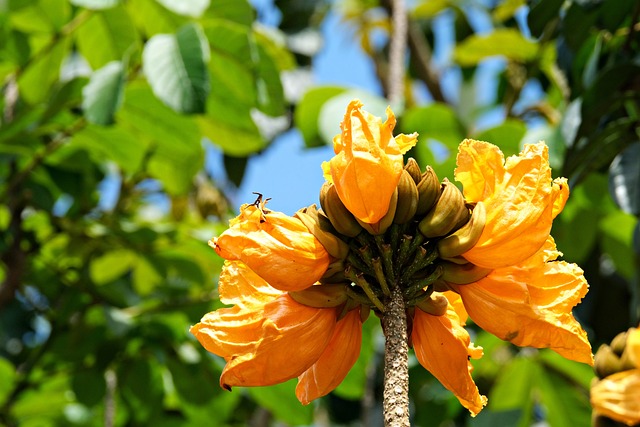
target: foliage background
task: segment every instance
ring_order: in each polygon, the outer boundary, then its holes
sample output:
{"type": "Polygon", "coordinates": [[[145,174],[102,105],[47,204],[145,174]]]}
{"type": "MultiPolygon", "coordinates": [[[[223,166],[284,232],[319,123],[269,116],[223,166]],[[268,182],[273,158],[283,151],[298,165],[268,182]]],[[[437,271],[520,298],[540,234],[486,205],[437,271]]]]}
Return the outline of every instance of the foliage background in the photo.
{"type": "MultiPolygon", "coordinates": [[[[7,0],[0,2],[0,77],[2,82],[0,156],[0,425],[27,426],[373,425],[380,424],[381,351],[380,332],[375,320],[367,321],[361,358],[343,384],[331,395],[303,408],[294,398],[295,381],[274,387],[224,391],[217,386],[223,362],[205,353],[187,331],[206,312],[216,308],[216,278],[222,263],[205,242],[223,229],[241,201],[235,199],[248,166],[270,151],[274,140],[293,133],[310,150],[326,152],[348,98],[361,97],[367,109],[381,115],[385,106],[390,3],[373,0],[318,1],[288,0],[261,3],[257,11],[269,10],[280,19],[266,20],[245,0],[7,0]],[[306,85],[322,50],[318,43],[322,21],[336,16],[351,31],[379,79],[378,87],[306,85]]],[[[452,176],[457,145],[465,136],[497,143],[507,155],[516,154],[523,143],[547,140],[555,175],[568,177],[573,191],[569,203],[554,225],[553,234],[566,259],[583,267],[592,289],[575,313],[588,331],[594,348],[638,322],[640,245],[640,157],[639,126],[640,68],[639,5],[636,1],[561,0],[416,0],[406,5],[410,20],[405,105],[395,105],[400,131],[420,133],[420,142],[411,154],[424,166],[431,163],[441,176],[452,176]]],[[[593,375],[589,367],[564,360],[552,352],[516,348],[476,330],[475,342],[485,348],[485,357],[475,364],[474,378],[491,403],[478,417],[472,420],[450,393],[412,360],[411,385],[413,423],[420,426],[530,425],[542,420],[552,426],[589,425],[588,388],[593,375]]],[[[262,170],[259,175],[266,181],[278,171],[262,170]]],[[[348,61],[334,63],[338,72],[348,61]]],[[[282,162],[297,162],[290,154],[282,162]]]]}

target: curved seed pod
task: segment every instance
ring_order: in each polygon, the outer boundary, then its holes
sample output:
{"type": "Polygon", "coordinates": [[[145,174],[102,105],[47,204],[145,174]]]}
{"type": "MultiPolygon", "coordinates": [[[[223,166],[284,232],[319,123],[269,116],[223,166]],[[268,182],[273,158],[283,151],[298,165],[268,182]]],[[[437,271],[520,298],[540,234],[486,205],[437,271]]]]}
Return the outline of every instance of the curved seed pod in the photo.
{"type": "Polygon", "coordinates": [[[594,357],[594,368],[599,378],[603,378],[623,370],[623,365],[620,359],[607,344],[602,344],[598,349],[594,357]]]}
{"type": "Polygon", "coordinates": [[[610,344],[611,349],[616,355],[621,356],[625,349],[628,335],[628,331],[624,331],[616,335],[613,339],[610,344]]]}
{"type": "Polygon", "coordinates": [[[443,295],[439,294],[432,294],[432,295],[420,301],[416,304],[416,307],[429,314],[440,316],[445,314],[447,310],[448,302],[447,298],[443,295]]]}
{"type": "Polygon", "coordinates": [[[471,263],[461,265],[449,262],[442,262],[443,272],[441,279],[452,284],[462,285],[475,282],[487,276],[493,269],[488,269],[477,266],[471,263]]]}
{"type": "Polygon", "coordinates": [[[474,208],[470,218],[467,223],[449,235],[440,240],[437,245],[438,250],[441,258],[452,258],[461,255],[471,249],[478,241],[483,231],[486,220],[486,208],[482,202],[478,202],[474,208]]]}
{"type": "Polygon", "coordinates": [[[421,181],[422,177],[420,167],[414,158],[409,158],[406,163],[403,170],[407,171],[413,180],[415,184],[417,184],[421,181]]]}
{"type": "Polygon", "coordinates": [[[302,222],[323,246],[332,257],[339,259],[344,259],[347,257],[349,250],[349,245],[328,230],[323,228],[318,215],[317,209],[315,205],[311,205],[296,212],[294,216],[301,220],[302,222]]]}
{"type": "Polygon", "coordinates": [[[321,308],[331,308],[339,306],[347,301],[347,295],[345,291],[345,286],[342,282],[341,284],[330,284],[314,285],[301,291],[288,292],[292,299],[299,303],[310,307],[321,308]]]}
{"type": "Polygon", "coordinates": [[[429,166],[427,166],[426,170],[422,175],[420,180],[417,185],[419,196],[419,201],[416,213],[418,215],[423,215],[429,211],[433,206],[441,193],[441,187],[440,182],[434,170],[429,166]]]}
{"type": "Polygon", "coordinates": [[[414,216],[417,209],[419,197],[417,187],[409,172],[405,169],[402,173],[397,189],[398,189],[398,198],[397,205],[393,222],[399,224],[403,224],[411,220],[414,216]]]}
{"type": "Polygon", "coordinates": [[[324,212],[336,230],[338,232],[349,237],[355,237],[363,230],[354,216],[348,210],[339,198],[335,187],[332,183],[325,182],[322,187],[320,193],[320,203],[324,212]]]}
{"type": "Polygon", "coordinates": [[[457,226],[465,217],[469,215],[463,196],[459,189],[452,183],[445,179],[442,184],[442,193],[434,206],[419,223],[419,230],[425,237],[430,238],[444,236],[457,226]]]}

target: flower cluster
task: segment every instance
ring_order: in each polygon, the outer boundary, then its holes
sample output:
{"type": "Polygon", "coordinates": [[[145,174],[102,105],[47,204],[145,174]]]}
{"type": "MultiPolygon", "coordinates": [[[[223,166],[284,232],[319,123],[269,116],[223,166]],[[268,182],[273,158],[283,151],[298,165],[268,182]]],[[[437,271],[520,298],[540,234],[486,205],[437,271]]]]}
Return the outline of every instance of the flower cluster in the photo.
{"type": "Polygon", "coordinates": [[[602,344],[596,353],[594,367],[598,378],[594,379],[591,389],[591,402],[594,413],[594,426],[609,425],[604,419],[608,418],[624,425],[640,425],[640,328],[632,328],[619,334],[611,341],[610,345],[602,344]]]}
{"type": "Polygon", "coordinates": [[[389,108],[385,122],[365,111],[356,99],[348,105],[339,135],[334,138],[335,157],[322,165],[326,181],[320,192],[320,210],[315,205],[302,209],[292,217],[269,210],[261,199],[251,205],[242,205],[240,215],[230,222],[230,228],[209,243],[226,260],[219,281],[220,300],[232,306],[209,313],[190,330],[208,351],[225,358],[227,362],[220,379],[221,387],[270,385],[297,378],[296,396],[305,404],[332,391],[342,381],[359,356],[363,322],[371,311],[382,317],[392,289],[400,289],[409,319],[407,335],[420,364],[432,373],[475,416],[487,402],[473,382],[471,360],[482,356],[482,348],[474,346],[464,326],[468,317],[485,330],[516,345],[550,348],[569,359],[590,364],[594,361],[586,334],[570,312],[587,293],[588,285],[579,266],[558,260],[560,254],[550,234],[553,219],[561,212],[570,192],[565,178],[552,179],[545,143],[527,145],[519,155],[505,159],[498,147],[486,142],[465,139],[459,146],[455,176],[463,191],[445,178],[441,181],[430,166],[423,170],[412,158],[405,162],[404,155],[416,143],[417,134],[393,136],[395,117],[389,108]]]}

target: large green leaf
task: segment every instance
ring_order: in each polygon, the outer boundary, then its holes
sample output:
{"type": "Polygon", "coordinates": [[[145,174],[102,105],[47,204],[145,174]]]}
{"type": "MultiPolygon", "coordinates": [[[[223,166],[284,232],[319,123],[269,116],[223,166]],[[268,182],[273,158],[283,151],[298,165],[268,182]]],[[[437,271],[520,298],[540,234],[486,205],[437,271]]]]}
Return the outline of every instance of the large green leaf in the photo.
{"type": "Polygon", "coordinates": [[[88,61],[92,68],[97,69],[112,61],[124,60],[125,54],[138,47],[140,40],[132,20],[126,9],[121,4],[111,8],[94,12],[88,20],[76,30],[76,43],[80,54],[88,61]]]}
{"type": "Polygon", "coordinates": [[[264,37],[257,37],[251,28],[229,21],[218,19],[212,19],[205,25],[205,33],[211,47],[211,61],[209,67],[213,84],[211,96],[223,102],[244,105],[245,109],[258,108],[267,115],[276,116],[284,114],[284,96],[280,76],[280,71],[275,60],[270,55],[271,48],[265,47],[264,37]]]}
{"type": "Polygon", "coordinates": [[[588,388],[584,390],[580,390],[561,376],[547,369],[542,375],[538,375],[535,380],[540,395],[540,399],[546,410],[546,420],[551,427],[562,427],[585,426],[590,425],[591,417],[591,409],[588,397],[588,388]]]}
{"type": "Polygon", "coordinates": [[[92,281],[98,285],[102,285],[110,282],[120,277],[129,271],[135,265],[137,256],[132,251],[125,249],[116,249],[96,258],[91,262],[89,271],[92,281]]]}
{"type": "Polygon", "coordinates": [[[474,139],[490,142],[499,147],[505,156],[517,155],[520,150],[520,143],[527,131],[525,123],[516,119],[508,119],[500,125],[482,131],[473,136],[474,139]]]}
{"type": "Polygon", "coordinates": [[[130,130],[139,138],[148,143],[154,151],[148,163],[148,169],[150,174],[161,181],[169,193],[175,195],[185,193],[191,186],[193,177],[201,168],[204,157],[200,134],[195,121],[190,117],[180,115],[160,102],[153,94],[147,86],[140,82],[136,84],[130,84],[125,91],[125,97],[123,105],[117,114],[117,121],[130,130]]]}
{"type": "Polygon", "coordinates": [[[618,205],[624,212],[638,216],[640,216],[640,142],[635,142],[615,157],[610,166],[609,173],[609,186],[611,195],[618,205]]]}
{"type": "Polygon", "coordinates": [[[176,35],[164,34],[155,35],[146,43],[143,53],[143,64],[144,72],[156,96],[177,112],[186,113],[202,113],[205,109],[206,100],[209,90],[209,80],[206,63],[209,59],[207,41],[199,26],[195,24],[190,24],[181,28],[176,35]]]}
{"type": "Polygon", "coordinates": [[[294,120],[296,126],[300,131],[307,147],[313,147],[325,145],[327,143],[321,139],[318,121],[324,103],[333,97],[346,91],[345,88],[334,86],[314,87],[306,93],[299,102],[295,109],[294,120]]]}
{"type": "Polygon", "coordinates": [[[258,129],[251,117],[249,110],[236,105],[231,104],[225,107],[223,103],[210,98],[208,106],[209,113],[205,116],[199,116],[197,120],[202,134],[219,147],[228,155],[242,157],[258,152],[266,146],[266,142],[260,134],[258,129]]]}
{"type": "Polygon", "coordinates": [[[638,220],[633,216],[620,211],[615,211],[608,215],[600,221],[599,228],[603,234],[602,243],[603,250],[609,255],[619,273],[627,279],[631,279],[636,273],[634,255],[632,248],[633,233],[638,220]]]}
{"type": "Polygon", "coordinates": [[[149,38],[155,34],[168,33],[172,33],[178,28],[189,22],[187,18],[176,14],[168,10],[155,0],[127,0],[126,7],[139,30],[149,38]]]}
{"type": "Polygon", "coordinates": [[[489,57],[500,55],[510,59],[522,62],[526,62],[534,59],[538,52],[538,45],[534,42],[527,39],[518,30],[505,28],[495,30],[490,33],[481,35],[475,34],[469,37],[455,47],[453,55],[456,62],[463,66],[471,66],[476,65],[483,60],[489,57]]]}
{"type": "Polygon", "coordinates": [[[124,172],[132,173],[139,171],[148,145],[146,141],[136,138],[129,132],[119,127],[104,127],[96,125],[89,125],[72,137],[71,145],[79,147],[86,150],[90,153],[93,160],[98,164],[107,159],[114,161],[124,172]]]}
{"type": "Polygon", "coordinates": [[[293,425],[307,425],[312,423],[313,417],[313,405],[304,406],[298,401],[295,394],[296,380],[292,380],[277,385],[266,387],[252,387],[248,389],[249,393],[259,405],[268,409],[279,419],[286,423],[293,425]]]}
{"type": "MultiPolygon", "coordinates": [[[[0,357],[0,378],[3,378],[3,380],[0,384],[0,401],[4,401],[6,396],[11,390],[13,386],[16,372],[14,367],[7,359],[0,357]]],[[[4,228],[0,226],[0,229],[4,228]]],[[[0,271],[0,277],[2,274],[0,271]]]]}
{"type": "Polygon", "coordinates": [[[89,122],[104,125],[108,125],[113,123],[115,113],[121,104],[124,86],[124,73],[123,64],[118,61],[113,61],[93,73],[87,85],[82,89],[83,96],[82,105],[85,116],[89,122]]]}
{"type": "Polygon", "coordinates": [[[177,14],[192,17],[199,17],[209,6],[211,0],[156,0],[161,4],[168,9],[177,14]]]}
{"type": "Polygon", "coordinates": [[[50,47],[46,47],[37,53],[32,53],[33,60],[25,70],[18,80],[21,98],[30,104],[34,104],[45,101],[48,97],[52,86],[59,80],[59,72],[62,61],[68,53],[71,41],[67,38],[63,38],[58,41],[52,43],[50,47]]]}
{"type": "Polygon", "coordinates": [[[216,0],[211,5],[205,15],[232,21],[247,26],[251,26],[256,15],[250,3],[246,0],[216,0]]]}
{"type": "MultiPolygon", "coordinates": [[[[23,7],[15,7],[8,16],[10,24],[14,28],[27,33],[52,33],[60,30],[68,21],[70,16],[71,10],[70,4],[65,0],[40,0],[33,1],[23,7]]],[[[26,2],[19,2],[24,4],[26,2]]]]}
{"type": "MultiPolygon", "coordinates": [[[[532,359],[524,357],[517,357],[508,365],[504,367],[491,390],[489,397],[491,404],[491,410],[496,413],[518,411],[520,412],[519,422],[511,424],[514,426],[530,426],[533,410],[532,388],[536,377],[540,375],[540,368],[532,359]]],[[[509,417],[514,416],[509,413],[509,417]]]]}

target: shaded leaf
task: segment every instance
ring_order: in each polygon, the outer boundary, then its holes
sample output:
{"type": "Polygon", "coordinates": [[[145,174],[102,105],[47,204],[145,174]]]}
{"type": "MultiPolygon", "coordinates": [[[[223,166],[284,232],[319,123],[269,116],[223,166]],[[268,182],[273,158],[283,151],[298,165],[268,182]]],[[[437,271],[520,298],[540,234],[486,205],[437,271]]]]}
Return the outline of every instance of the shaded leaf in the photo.
{"type": "Polygon", "coordinates": [[[489,402],[491,402],[491,411],[497,412],[520,410],[519,422],[512,425],[525,426],[529,426],[532,420],[533,410],[532,387],[536,377],[540,375],[540,368],[533,360],[523,357],[517,357],[502,370],[490,392],[489,397],[489,402]]]}
{"type": "Polygon", "coordinates": [[[294,379],[277,385],[266,387],[251,387],[247,389],[249,393],[261,407],[266,408],[274,414],[274,416],[286,423],[293,425],[307,425],[312,423],[313,419],[313,405],[302,406],[295,396],[295,388],[298,381],[294,379]]]}
{"type": "Polygon", "coordinates": [[[588,398],[588,389],[580,390],[555,373],[548,370],[542,375],[538,375],[535,381],[540,393],[541,400],[546,410],[547,418],[551,427],[562,427],[585,426],[590,425],[591,419],[591,409],[588,398]]]}
{"type": "Polygon", "coordinates": [[[248,159],[247,157],[238,157],[232,156],[225,154],[223,157],[223,161],[227,177],[236,187],[240,187],[243,178],[245,173],[248,159]]]}
{"type": "Polygon", "coordinates": [[[537,37],[540,37],[545,28],[558,14],[561,7],[565,0],[540,0],[532,6],[527,17],[527,23],[532,34],[537,37]]]}
{"type": "Polygon", "coordinates": [[[84,87],[82,92],[83,96],[82,105],[86,118],[90,122],[103,125],[108,125],[113,123],[115,113],[121,104],[124,85],[124,73],[123,64],[117,61],[113,61],[93,73],[88,83],[84,87]]]}
{"type": "Polygon", "coordinates": [[[206,12],[208,16],[229,20],[247,26],[251,26],[256,14],[250,3],[246,0],[216,0],[211,5],[207,12],[206,12]]]}
{"type": "Polygon", "coordinates": [[[616,268],[617,272],[629,280],[633,277],[636,271],[635,266],[634,254],[632,249],[633,235],[638,219],[628,214],[618,211],[614,211],[600,221],[599,227],[603,235],[601,242],[604,252],[608,254],[616,268]]]}
{"type": "Polygon", "coordinates": [[[100,403],[104,397],[106,389],[106,382],[104,377],[104,373],[93,369],[86,369],[75,373],[72,378],[71,383],[72,388],[78,401],[88,407],[92,407],[100,403]]]}
{"type": "Polygon", "coordinates": [[[133,173],[139,170],[141,166],[147,146],[146,142],[135,137],[124,129],[117,127],[103,127],[95,125],[89,125],[72,137],[71,145],[79,147],[88,151],[95,162],[99,163],[105,159],[110,159],[126,172],[133,173]]]}
{"type": "Polygon", "coordinates": [[[64,57],[68,54],[70,43],[69,38],[63,38],[52,44],[51,48],[37,54],[18,80],[21,98],[27,102],[33,104],[45,101],[49,97],[49,92],[54,83],[58,81],[60,66],[64,57]]]}
{"type": "Polygon", "coordinates": [[[206,64],[208,60],[208,51],[207,42],[200,28],[194,24],[190,24],[181,28],[176,35],[160,34],[153,37],[146,43],[143,53],[143,64],[144,72],[156,96],[177,112],[186,113],[202,113],[205,109],[205,102],[209,89],[209,82],[206,64]]]}

